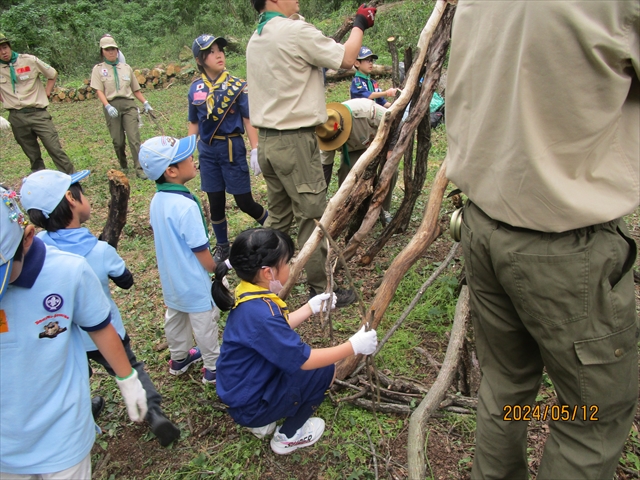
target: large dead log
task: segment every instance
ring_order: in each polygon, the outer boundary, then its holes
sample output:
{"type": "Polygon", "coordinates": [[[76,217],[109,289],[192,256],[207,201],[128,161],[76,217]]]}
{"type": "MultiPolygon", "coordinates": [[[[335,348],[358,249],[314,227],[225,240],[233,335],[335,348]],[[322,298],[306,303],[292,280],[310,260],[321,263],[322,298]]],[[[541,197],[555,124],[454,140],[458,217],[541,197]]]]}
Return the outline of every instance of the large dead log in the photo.
{"type": "MultiPolygon", "coordinates": [[[[446,176],[446,159],[441,166],[435,177],[424,214],[423,221],[407,246],[397,255],[385,274],[381,284],[372,302],[368,313],[372,312],[370,326],[375,329],[379,324],[390,302],[406,272],[427,249],[440,233],[438,222],[439,211],[443,195],[448,183],[446,176]]],[[[344,380],[357,366],[361,356],[352,356],[338,363],[336,377],[344,380]]]]}
{"type": "Polygon", "coordinates": [[[469,298],[468,287],[464,286],[461,291],[457,304],[449,342],[442,367],[436,380],[423,400],[410,417],[408,436],[408,458],[409,480],[421,480],[426,478],[426,473],[424,453],[426,424],[431,415],[439,406],[453,380],[457,367],[463,342],[465,337],[466,325],[469,314],[469,298]]]}
{"type": "MultiPolygon", "coordinates": [[[[337,69],[339,70],[328,69],[325,73],[325,77],[327,81],[334,82],[355,76],[356,71],[355,67],[348,69],[337,69]]],[[[387,77],[393,75],[393,70],[392,66],[374,64],[373,69],[371,75],[374,77],[387,77]]]]}
{"type": "MultiPolygon", "coordinates": [[[[419,55],[407,76],[406,87],[384,115],[372,144],[353,167],[337,193],[330,200],[320,221],[325,226],[329,225],[329,233],[335,237],[333,222],[339,214],[343,217],[351,214],[344,207],[345,201],[357,185],[358,181],[373,159],[380,155],[387,140],[392,124],[404,111],[418,83],[421,66],[425,61],[428,45],[435,30],[447,6],[446,0],[438,0],[428,21],[422,31],[418,43],[419,55]]],[[[320,230],[317,226],[313,233],[302,248],[292,265],[289,279],[280,294],[281,298],[286,298],[299,276],[310,255],[317,247],[322,237],[320,230]]]]}
{"type": "Polygon", "coordinates": [[[109,188],[111,196],[108,206],[108,215],[106,223],[99,239],[107,242],[113,247],[117,249],[119,238],[127,219],[127,212],[130,189],[129,181],[125,174],[120,171],[112,169],[107,172],[107,176],[109,181],[109,188]]]}
{"type": "MultiPolygon", "coordinates": [[[[345,258],[350,259],[356,252],[358,247],[370,233],[380,215],[382,208],[382,204],[389,190],[392,178],[404,153],[413,137],[413,133],[419,122],[425,118],[428,123],[429,115],[430,101],[439,81],[446,54],[450,43],[451,27],[456,7],[450,6],[445,11],[430,43],[427,55],[427,67],[420,96],[416,106],[412,108],[390,157],[386,160],[378,181],[367,213],[359,229],[352,237],[344,253],[345,258]]],[[[371,263],[373,251],[370,251],[365,263],[371,263]]],[[[426,132],[428,145],[430,146],[430,129],[426,132]]],[[[384,244],[379,243],[376,248],[381,248],[384,244]]],[[[415,201],[411,206],[412,211],[415,201]]]]}

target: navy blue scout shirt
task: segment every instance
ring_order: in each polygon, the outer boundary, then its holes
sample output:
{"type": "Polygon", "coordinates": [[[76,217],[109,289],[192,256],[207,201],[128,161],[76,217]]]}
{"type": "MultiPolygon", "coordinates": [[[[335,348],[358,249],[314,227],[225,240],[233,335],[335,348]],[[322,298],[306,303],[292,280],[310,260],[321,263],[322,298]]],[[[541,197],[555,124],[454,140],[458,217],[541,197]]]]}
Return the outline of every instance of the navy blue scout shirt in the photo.
{"type": "Polygon", "coordinates": [[[290,327],[279,307],[275,302],[267,298],[257,298],[239,304],[230,311],[224,331],[220,355],[217,362],[217,393],[221,400],[232,409],[246,407],[265,401],[275,405],[283,396],[287,395],[290,387],[300,385],[291,385],[291,375],[297,372],[310,356],[311,347],[303,342],[298,333],[290,327]]]}
{"type": "MultiPolygon", "coordinates": [[[[369,82],[366,79],[359,76],[355,76],[352,81],[350,88],[350,93],[351,99],[360,98],[369,98],[372,92],[382,92],[378,85],[377,81],[370,78],[368,78],[369,82]],[[367,84],[371,81],[371,85],[367,84]]],[[[384,97],[379,98],[373,99],[376,103],[384,107],[387,101],[384,97]]]]}
{"type": "MultiPolygon", "coordinates": [[[[200,77],[192,83],[190,89],[188,96],[189,105],[188,114],[188,121],[193,123],[198,122],[200,139],[209,143],[215,129],[217,122],[207,118],[207,109],[206,100],[209,93],[209,89],[200,77]]],[[[243,118],[249,118],[249,113],[248,96],[245,89],[238,97],[230,108],[226,116],[216,132],[216,136],[221,136],[235,133],[244,134],[245,131],[243,122],[243,118]]],[[[220,99],[226,93],[227,87],[219,90],[215,93],[216,104],[220,99]]]]}

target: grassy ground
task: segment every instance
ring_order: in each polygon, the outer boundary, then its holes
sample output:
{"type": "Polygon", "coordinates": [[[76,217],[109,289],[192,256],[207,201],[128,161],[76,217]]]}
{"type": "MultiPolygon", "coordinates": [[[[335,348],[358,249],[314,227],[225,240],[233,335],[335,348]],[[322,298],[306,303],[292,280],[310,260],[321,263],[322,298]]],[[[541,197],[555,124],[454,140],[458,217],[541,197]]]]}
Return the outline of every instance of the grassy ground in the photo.
{"type": "MultiPolygon", "coordinates": [[[[216,388],[200,384],[200,372],[195,369],[178,378],[167,374],[168,353],[163,332],[163,304],[148,213],[149,203],[154,193],[153,182],[140,180],[130,174],[131,190],[128,218],[118,249],[135,278],[135,286],[127,292],[113,287],[112,294],[121,312],[135,352],[143,359],[164,400],[164,409],[183,431],[180,441],[163,450],[146,427],[129,423],[114,380],[96,368],[92,383],[93,392],[107,398],[107,406],[99,422],[105,434],[99,436],[93,451],[94,479],[183,479],[209,478],[339,479],[374,478],[374,457],[382,478],[406,478],[407,417],[392,415],[374,414],[336,400],[349,393],[340,392],[323,404],[317,414],[327,421],[326,433],[316,446],[283,458],[272,453],[267,441],[260,441],[235,424],[228,415],[216,409],[216,388]]],[[[392,338],[376,361],[378,368],[396,377],[403,376],[430,386],[436,372],[415,347],[428,350],[437,362],[443,359],[455,301],[455,293],[462,264],[458,257],[424,298],[400,330],[392,338]]],[[[96,235],[102,230],[107,214],[108,191],[107,170],[118,167],[99,102],[95,100],[72,104],[55,104],[50,109],[64,147],[78,169],[90,169],[93,173],[82,183],[94,210],[87,226],[96,235]]],[[[467,478],[472,460],[475,423],[475,414],[440,413],[430,421],[427,444],[429,478],[467,478]]],[[[379,329],[380,338],[389,329],[422,283],[445,256],[452,243],[442,236],[405,276],[379,329]]],[[[370,267],[352,267],[364,300],[369,302],[390,263],[411,237],[422,216],[429,188],[418,201],[408,233],[395,236],[370,267]]],[[[186,135],[186,97],[188,86],[177,86],[145,94],[160,116],[159,123],[166,134],[176,136],[186,135]]],[[[29,173],[28,161],[9,133],[0,131],[0,182],[18,188],[22,177],[29,173]]],[[[618,469],[618,478],[633,478],[639,467],[640,445],[637,420],[618,469]]],[[[353,333],[359,321],[353,305],[333,316],[336,341],[343,341],[353,333]]],[[[239,211],[229,196],[227,206],[231,239],[244,229],[254,226],[253,220],[239,211]]],[[[546,424],[532,424],[530,439],[531,466],[534,474],[548,428],[546,424]]],[[[428,186],[446,152],[444,126],[434,132],[428,186]]],[[[328,335],[313,318],[302,329],[303,338],[313,346],[329,346],[328,335]]],[[[348,82],[328,86],[327,100],[347,99],[348,82]]],[[[266,206],[266,188],[261,177],[252,177],[254,197],[266,206]]],[[[306,287],[297,286],[288,302],[295,308],[306,301],[306,287]]],[[[144,116],[141,131],[143,141],[161,132],[144,116]]],[[[541,393],[541,400],[553,402],[553,387],[548,382],[541,393]]],[[[635,237],[639,237],[638,214],[628,217],[635,237]]],[[[204,200],[197,177],[187,185],[204,200]]],[[[394,208],[402,201],[402,182],[394,192],[394,208]]],[[[444,201],[442,214],[452,210],[451,203],[444,201]]],[[[328,189],[331,195],[338,189],[334,180],[328,189]]],[[[48,167],[54,168],[51,160],[44,156],[48,167]]],[[[224,329],[224,315],[219,330],[224,329]]]]}

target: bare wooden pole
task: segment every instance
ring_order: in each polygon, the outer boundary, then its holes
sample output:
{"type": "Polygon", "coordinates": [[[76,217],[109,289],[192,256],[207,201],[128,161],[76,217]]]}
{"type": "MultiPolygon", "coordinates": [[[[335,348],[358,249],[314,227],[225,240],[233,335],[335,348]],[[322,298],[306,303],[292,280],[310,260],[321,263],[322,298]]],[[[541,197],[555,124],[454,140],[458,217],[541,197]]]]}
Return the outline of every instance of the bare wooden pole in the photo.
{"type": "Polygon", "coordinates": [[[442,367],[436,380],[423,400],[410,417],[408,437],[408,464],[410,480],[423,480],[426,476],[426,470],[424,453],[426,424],[431,415],[439,406],[453,380],[456,371],[462,345],[465,337],[466,325],[469,314],[469,295],[467,286],[463,286],[457,304],[449,342],[442,367]]]}

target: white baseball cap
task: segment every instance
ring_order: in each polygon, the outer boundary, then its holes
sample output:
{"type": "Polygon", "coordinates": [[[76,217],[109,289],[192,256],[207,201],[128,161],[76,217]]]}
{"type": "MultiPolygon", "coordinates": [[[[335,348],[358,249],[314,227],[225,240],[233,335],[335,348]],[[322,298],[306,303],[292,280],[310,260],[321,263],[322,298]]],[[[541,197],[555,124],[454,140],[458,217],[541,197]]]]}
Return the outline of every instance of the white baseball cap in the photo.
{"type": "Polygon", "coordinates": [[[21,203],[23,207],[27,212],[31,209],[39,209],[47,219],[49,215],[55,209],[64,197],[67,191],[71,185],[78,182],[86,177],[90,174],[90,170],[84,170],[69,175],[59,171],[49,170],[41,170],[33,173],[24,179],[20,192],[21,203]]]}

